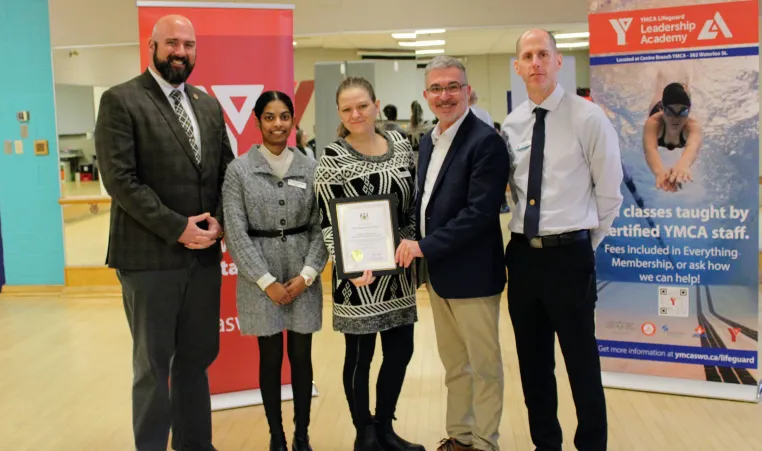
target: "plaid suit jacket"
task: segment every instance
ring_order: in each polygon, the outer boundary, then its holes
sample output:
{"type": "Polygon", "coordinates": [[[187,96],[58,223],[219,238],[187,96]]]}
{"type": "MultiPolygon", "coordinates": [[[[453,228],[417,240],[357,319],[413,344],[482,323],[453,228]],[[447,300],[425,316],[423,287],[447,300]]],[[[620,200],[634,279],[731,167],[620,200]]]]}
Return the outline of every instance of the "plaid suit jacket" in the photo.
{"type": "Polygon", "coordinates": [[[209,264],[219,264],[221,253],[220,242],[205,250],[189,250],[177,241],[185,229],[189,217],[208,212],[223,224],[221,188],[227,166],[234,158],[226,130],[223,113],[219,102],[195,87],[184,84],[200,129],[202,162],[197,164],[189,141],[169,101],[152,75],[146,70],[142,75],[109,89],[102,95],[95,130],[96,155],[103,183],[112,199],[109,240],[106,262],[110,268],[137,270],[177,269],[187,266],[193,257],[209,264]]]}

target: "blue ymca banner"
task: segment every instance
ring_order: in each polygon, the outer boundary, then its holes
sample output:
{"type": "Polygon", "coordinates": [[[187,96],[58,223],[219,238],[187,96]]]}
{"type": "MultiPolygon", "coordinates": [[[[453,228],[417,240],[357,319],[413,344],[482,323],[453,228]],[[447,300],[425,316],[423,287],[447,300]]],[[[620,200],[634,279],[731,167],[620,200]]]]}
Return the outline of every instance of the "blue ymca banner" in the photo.
{"type": "Polygon", "coordinates": [[[592,100],[603,108],[619,133],[624,176],[624,202],[608,236],[597,250],[598,285],[597,334],[604,373],[673,378],[704,383],[709,397],[720,383],[749,388],[747,399],[755,399],[759,378],[758,358],[759,216],[759,46],[757,1],[716,2],[687,1],[680,7],[654,8],[660,1],[625,0],[609,2],[590,1],[590,55],[592,100]]]}

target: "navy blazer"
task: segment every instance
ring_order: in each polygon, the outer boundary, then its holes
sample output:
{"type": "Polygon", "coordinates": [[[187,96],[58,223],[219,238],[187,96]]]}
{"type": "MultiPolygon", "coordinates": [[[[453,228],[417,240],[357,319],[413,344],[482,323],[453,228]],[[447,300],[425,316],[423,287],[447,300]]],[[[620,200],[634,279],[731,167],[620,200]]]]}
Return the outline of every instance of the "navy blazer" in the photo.
{"type": "MultiPolygon", "coordinates": [[[[503,244],[499,214],[504,202],[510,167],[507,145],[497,132],[469,111],[456,134],[436,180],[426,211],[421,213],[422,193],[433,149],[431,131],[422,139],[419,149],[417,212],[425,215],[426,237],[420,239],[419,244],[428,268],[429,280],[437,294],[444,298],[471,298],[492,296],[503,292],[506,282],[503,244]]],[[[420,236],[420,223],[415,229],[420,236]]]]}

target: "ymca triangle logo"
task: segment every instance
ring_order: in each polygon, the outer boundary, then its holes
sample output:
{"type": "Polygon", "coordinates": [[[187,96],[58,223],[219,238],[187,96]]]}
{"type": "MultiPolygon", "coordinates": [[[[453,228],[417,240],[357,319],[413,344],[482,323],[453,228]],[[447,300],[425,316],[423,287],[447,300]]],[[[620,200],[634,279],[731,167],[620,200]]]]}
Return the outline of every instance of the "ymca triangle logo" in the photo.
{"type": "MultiPolygon", "coordinates": [[[[253,108],[258,98],[264,90],[264,85],[216,85],[211,87],[215,97],[217,98],[230,121],[235,129],[236,133],[240,135],[243,131],[253,112],[253,108]],[[232,99],[238,97],[243,97],[245,99],[240,109],[236,107],[232,99]]],[[[204,87],[196,86],[202,91],[207,92],[204,87]]]]}
{"type": "Polygon", "coordinates": [[[252,114],[256,101],[263,91],[265,85],[224,85],[220,86],[212,86],[213,91],[238,134],[242,133],[244,128],[252,114]],[[244,97],[245,100],[239,111],[232,100],[235,97],[244,97]]]}
{"type": "Polygon", "coordinates": [[[634,19],[630,17],[623,18],[611,19],[609,21],[615,31],[617,35],[617,45],[621,46],[626,45],[626,33],[634,19]]]}
{"type": "Polygon", "coordinates": [[[716,12],[713,18],[706,21],[697,39],[700,40],[706,40],[715,39],[719,33],[722,33],[725,38],[732,38],[732,34],[730,30],[719,12],[716,12]]]}

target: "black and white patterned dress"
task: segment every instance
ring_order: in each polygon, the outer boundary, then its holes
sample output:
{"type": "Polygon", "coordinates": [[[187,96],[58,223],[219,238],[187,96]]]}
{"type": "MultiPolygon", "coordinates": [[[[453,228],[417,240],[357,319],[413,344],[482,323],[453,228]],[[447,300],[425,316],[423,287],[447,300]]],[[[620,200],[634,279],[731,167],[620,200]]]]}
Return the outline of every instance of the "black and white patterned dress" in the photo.
{"type": "MultiPolygon", "coordinates": [[[[331,261],[335,261],[333,234],[328,206],[331,199],[374,195],[391,194],[396,196],[401,239],[415,239],[415,169],[412,151],[409,141],[399,133],[394,131],[378,132],[383,134],[389,144],[388,152],[379,156],[367,156],[358,152],[344,139],[339,139],[325,148],[316,170],[314,184],[320,209],[323,238],[330,255],[331,261]]],[[[334,264],[332,281],[333,295],[333,329],[348,334],[363,334],[379,332],[403,325],[413,324],[418,320],[412,266],[397,275],[377,277],[372,284],[358,288],[349,280],[338,280],[334,264]]]]}

